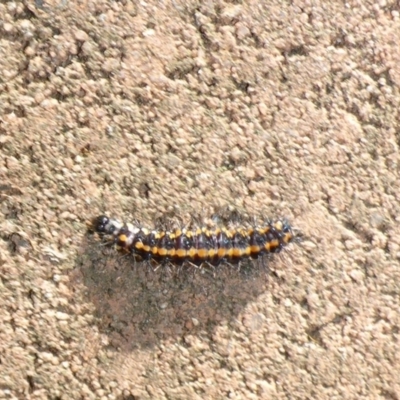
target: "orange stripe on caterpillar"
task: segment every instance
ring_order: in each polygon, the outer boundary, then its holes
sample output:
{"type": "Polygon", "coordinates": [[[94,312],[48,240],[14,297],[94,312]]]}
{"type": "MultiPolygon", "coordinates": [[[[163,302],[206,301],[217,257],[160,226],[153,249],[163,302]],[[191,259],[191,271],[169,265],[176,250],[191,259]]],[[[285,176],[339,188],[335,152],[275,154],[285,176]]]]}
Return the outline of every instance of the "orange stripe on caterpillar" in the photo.
{"type": "Polygon", "coordinates": [[[153,231],[120,222],[103,215],[94,219],[90,224],[91,230],[112,239],[119,250],[131,253],[145,260],[154,260],[161,263],[181,264],[187,262],[199,265],[206,263],[217,265],[222,262],[237,263],[247,258],[257,259],[265,254],[278,253],[295,238],[292,229],[286,220],[280,219],[266,223],[263,227],[229,229],[223,228],[208,229],[204,228],[198,228],[193,230],[179,229],[168,231],[153,231]]]}

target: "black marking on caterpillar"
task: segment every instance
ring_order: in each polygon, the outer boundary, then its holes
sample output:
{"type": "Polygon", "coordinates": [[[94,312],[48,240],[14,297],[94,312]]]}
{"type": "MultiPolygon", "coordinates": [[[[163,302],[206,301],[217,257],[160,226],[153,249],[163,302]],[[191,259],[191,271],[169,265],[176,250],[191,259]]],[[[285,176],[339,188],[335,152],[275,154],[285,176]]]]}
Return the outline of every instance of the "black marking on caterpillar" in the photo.
{"type": "Polygon", "coordinates": [[[124,224],[114,219],[102,215],[93,219],[89,224],[89,230],[97,233],[116,246],[117,249],[145,261],[152,261],[162,265],[166,264],[181,265],[189,264],[199,266],[206,264],[212,266],[217,266],[222,263],[237,264],[249,259],[258,259],[273,253],[278,253],[291,242],[295,239],[292,228],[286,220],[280,219],[266,222],[263,226],[259,226],[234,228],[218,227],[211,229],[203,227],[191,229],[151,230],[130,224],[124,224]]]}

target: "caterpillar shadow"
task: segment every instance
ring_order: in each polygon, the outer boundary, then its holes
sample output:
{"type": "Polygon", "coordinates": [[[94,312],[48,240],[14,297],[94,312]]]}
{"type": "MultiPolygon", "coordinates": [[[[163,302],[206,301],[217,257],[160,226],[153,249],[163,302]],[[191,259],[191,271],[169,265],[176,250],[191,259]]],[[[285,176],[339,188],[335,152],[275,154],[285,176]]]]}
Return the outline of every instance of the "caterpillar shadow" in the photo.
{"type": "Polygon", "coordinates": [[[112,347],[127,351],[140,347],[154,346],[160,341],[169,337],[180,337],[187,333],[211,334],[216,326],[224,320],[234,320],[247,304],[253,301],[268,289],[268,258],[260,262],[250,261],[239,268],[225,264],[220,265],[214,269],[206,268],[161,266],[155,271],[143,262],[136,262],[129,256],[122,256],[113,249],[101,245],[92,238],[88,238],[76,262],[76,267],[71,276],[71,284],[83,283],[86,289],[85,298],[95,306],[98,326],[101,332],[107,334],[112,347]]]}

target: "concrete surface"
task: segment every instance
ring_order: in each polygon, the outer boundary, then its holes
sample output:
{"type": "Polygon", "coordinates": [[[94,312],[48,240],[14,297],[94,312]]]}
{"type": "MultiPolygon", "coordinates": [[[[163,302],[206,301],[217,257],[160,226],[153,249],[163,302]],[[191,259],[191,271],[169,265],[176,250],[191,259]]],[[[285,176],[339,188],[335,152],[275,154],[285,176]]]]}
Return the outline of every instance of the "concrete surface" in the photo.
{"type": "Polygon", "coordinates": [[[64,1],[1,2],[0,15],[0,399],[400,399],[399,303],[400,285],[399,170],[400,5],[395,1],[212,1],[64,1]],[[304,240],[270,262],[268,279],[262,271],[172,274],[160,270],[154,273],[135,267],[86,236],[85,220],[104,212],[128,221],[138,219],[147,227],[163,214],[206,217],[226,206],[249,216],[286,216],[304,235],[304,240]]]}

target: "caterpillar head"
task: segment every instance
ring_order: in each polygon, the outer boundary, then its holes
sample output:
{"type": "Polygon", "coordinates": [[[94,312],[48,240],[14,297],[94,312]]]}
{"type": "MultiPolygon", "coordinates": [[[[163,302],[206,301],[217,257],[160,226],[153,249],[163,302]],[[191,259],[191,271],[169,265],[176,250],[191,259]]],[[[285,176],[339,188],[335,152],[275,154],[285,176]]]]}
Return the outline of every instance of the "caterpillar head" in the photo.
{"type": "Polygon", "coordinates": [[[119,221],[111,219],[104,215],[102,215],[95,218],[89,223],[89,227],[91,231],[101,234],[110,235],[115,234],[113,235],[117,234],[122,227],[124,225],[119,222],[119,221]]]}

